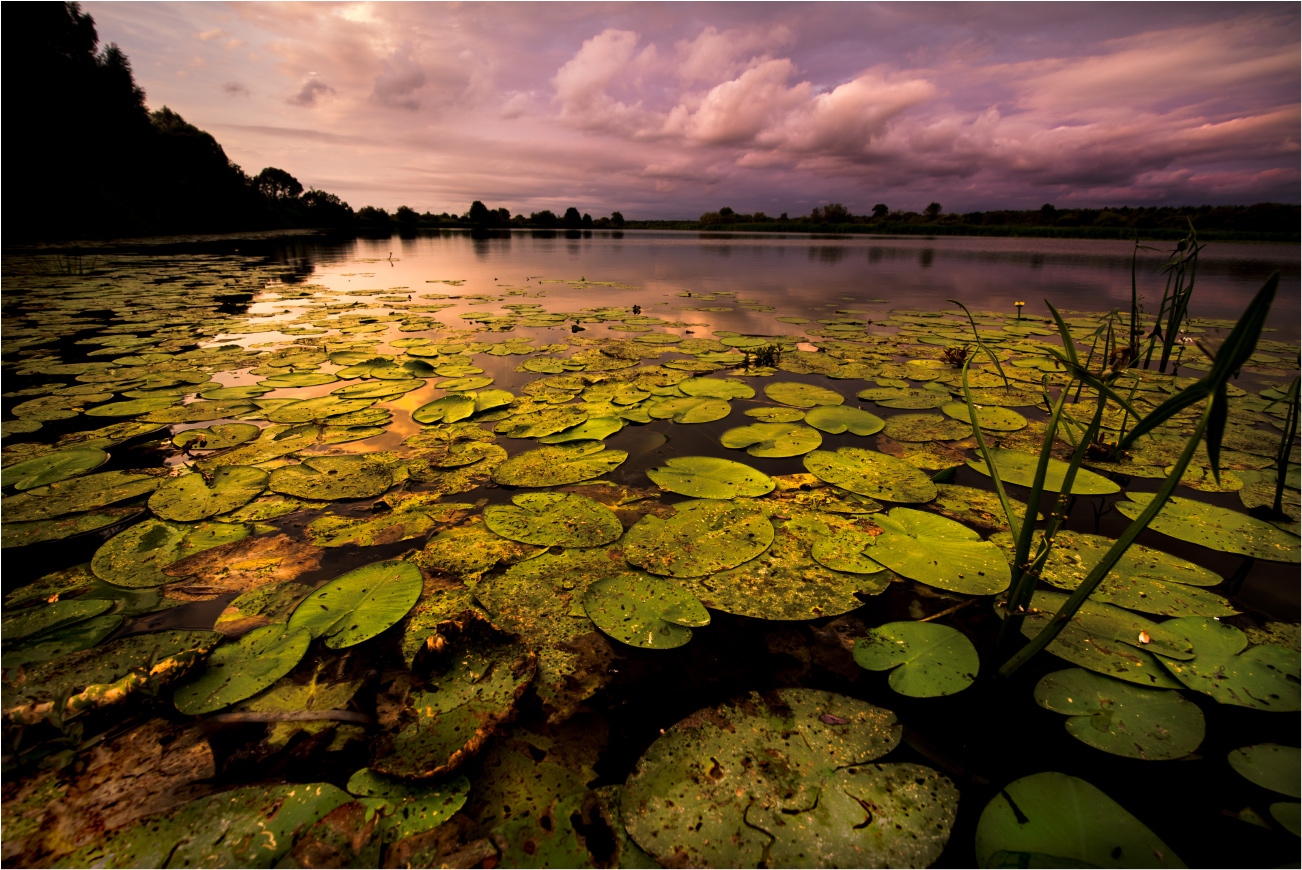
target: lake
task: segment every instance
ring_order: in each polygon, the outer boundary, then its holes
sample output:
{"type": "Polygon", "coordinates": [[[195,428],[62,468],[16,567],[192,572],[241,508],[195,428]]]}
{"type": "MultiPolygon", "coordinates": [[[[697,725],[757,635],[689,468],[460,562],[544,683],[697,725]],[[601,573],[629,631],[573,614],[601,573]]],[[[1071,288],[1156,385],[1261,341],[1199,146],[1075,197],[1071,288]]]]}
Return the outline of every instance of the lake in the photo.
{"type": "MultiPolygon", "coordinates": [[[[4,256],[4,859],[22,864],[453,866],[964,866],[1072,860],[1139,866],[1273,866],[1296,859],[1299,610],[1297,443],[1284,466],[1283,516],[1267,516],[1298,358],[1298,246],[1214,243],[1204,250],[1174,367],[1104,371],[1127,330],[1133,245],[1091,240],[836,237],[645,232],[447,232],[400,238],[161,239],[4,256]],[[1004,478],[1017,523],[1051,415],[1045,401],[1067,396],[1048,467],[1058,489],[1099,395],[1066,375],[1046,299],[1059,308],[1082,361],[1115,389],[1067,496],[1044,493],[1037,510],[1063,518],[1021,633],[1032,638],[1182,462],[1190,463],[1171,500],[1053,644],[1013,674],[994,676],[1021,638],[1000,638],[1014,540],[984,456],[1004,478]],[[1120,455],[1108,448],[1146,416],[1212,370],[1211,354],[1274,271],[1281,281],[1261,342],[1230,385],[1219,480],[1205,451],[1185,451],[1202,405],[1177,413],[1120,455]]],[[[1145,335],[1163,294],[1164,253],[1141,252],[1136,271],[1145,335]]]]}

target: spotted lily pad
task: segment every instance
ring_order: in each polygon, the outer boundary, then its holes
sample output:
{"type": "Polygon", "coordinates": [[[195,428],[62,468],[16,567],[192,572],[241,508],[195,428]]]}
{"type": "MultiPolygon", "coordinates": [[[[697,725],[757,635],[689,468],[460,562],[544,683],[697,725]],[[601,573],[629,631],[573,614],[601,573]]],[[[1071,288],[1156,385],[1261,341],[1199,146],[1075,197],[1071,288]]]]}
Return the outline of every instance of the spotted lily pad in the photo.
{"type": "Polygon", "coordinates": [[[380,828],[388,839],[395,841],[432,829],[444,823],[465,804],[470,788],[470,781],[461,775],[445,782],[415,785],[400,779],[386,777],[364,767],[349,778],[347,788],[350,794],[360,798],[368,808],[381,814],[380,828]]]}
{"type": "Polygon", "coordinates": [[[511,438],[537,438],[560,432],[582,424],[588,419],[588,412],[578,406],[562,406],[564,407],[546,408],[511,417],[498,423],[494,430],[497,434],[511,438]]]}
{"type": "Polygon", "coordinates": [[[805,455],[802,462],[807,470],[825,482],[857,494],[880,500],[901,503],[918,503],[930,501],[937,496],[936,486],[923,474],[911,465],[895,457],[859,448],[843,447],[834,452],[818,450],[805,455]]]}
{"type": "Polygon", "coordinates": [[[722,446],[734,449],[745,449],[749,455],[770,458],[802,455],[820,446],[823,439],[817,430],[801,423],[756,423],[729,429],[721,437],[722,446]]]}
{"type": "Polygon", "coordinates": [[[904,577],[953,592],[984,595],[1004,591],[1011,581],[1011,573],[1003,554],[995,544],[981,540],[979,535],[961,524],[937,515],[904,508],[897,508],[884,515],[877,515],[874,519],[884,530],[872,550],[872,558],[904,577]]]}
{"type": "Polygon", "coordinates": [[[614,542],[623,532],[623,527],[617,515],[607,507],[591,499],[579,495],[554,493],[527,493],[514,496],[512,505],[493,505],[484,510],[485,524],[495,533],[511,540],[539,546],[592,547],[614,542]]]}
{"type": "Polygon", "coordinates": [[[0,485],[20,491],[31,489],[82,475],[98,467],[108,460],[108,455],[104,450],[94,447],[82,447],[58,450],[4,467],[0,477],[0,485]]]}
{"type": "Polygon", "coordinates": [[[597,581],[587,587],[583,599],[585,612],[604,633],[627,645],[649,649],[667,649],[681,646],[691,641],[692,629],[707,626],[711,618],[704,606],[687,592],[669,582],[643,574],[630,572],[597,581]]]}
{"type": "Polygon", "coordinates": [[[688,424],[695,423],[707,423],[726,418],[731,412],[731,405],[727,400],[705,397],[688,396],[683,398],[669,398],[647,405],[647,412],[653,419],[671,419],[676,423],[688,424]]]}
{"type": "Polygon", "coordinates": [[[179,524],[156,519],[149,519],[114,536],[97,550],[91,562],[92,569],[97,577],[115,585],[135,588],[161,585],[169,579],[161,569],[179,560],[204,550],[241,540],[249,535],[250,527],[241,523],[208,522],[195,524],[179,524]]]}
{"type": "Polygon", "coordinates": [[[252,630],[233,643],[223,645],[211,656],[197,678],[182,685],[177,689],[174,698],[177,709],[185,715],[199,715],[217,710],[256,694],[274,683],[294,668],[303,657],[311,641],[311,634],[304,630],[291,630],[279,623],[252,630]]]}
{"type": "MultiPolygon", "coordinates": [[[[1021,414],[1009,408],[993,406],[989,407],[976,404],[977,422],[981,429],[994,432],[1008,432],[1020,430],[1028,426],[1028,420],[1021,414]]],[[[967,404],[963,402],[954,402],[942,406],[941,411],[949,417],[970,425],[971,418],[967,404]]]]}
{"type": "Polygon", "coordinates": [[[844,405],[821,405],[808,411],[804,417],[805,422],[816,429],[832,434],[840,434],[848,431],[853,434],[861,436],[873,435],[882,430],[886,424],[884,420],[864,410],[844,405]]]}
{"type": "Polygon", "coordinates": [[[324,421],[331,417],[354,412],[368,408],[374,403],[374,399],[350,399],[330,395],[291,401],[266,412],[266,418],[274,423],[304,423],[324,421]]]}
{"type": "Polygon", "coordinates": [[[675,577],[698,577],[735,567],[762,553],[773,541],[773,527],[767,518],[750,505],[717,500],[699,500],[678,504],[674,515],[666,519],[651,515],[645,516],[626,533],[623,552],[628,561],[654,574],[675,577]]]}
{"type": "Polygon", "coordinates": [[[300,465],[277,468],[271,473],[269,487],[274,492],[305,499],[329,501],[375,497],[384,493],[393,483],[393,474],[386,464],[366,456],[350,455],[346,456],[314,456],[304,459],[300,465]]]}
{"type": "Polygon", "coordinates": [[[766,423],[790,423],[800,421],[806,417],[806,413],[800,409],[780,406],[762,406],[748,409],[743,413],[747,416],[766,423]]]}
{"type": "MultiPolygon", "coordinates": [[[[1039,456],[1016,450],[997,448],[990,451],[1002,481],[1028,487],[1033,484],[1039,456]]],[[[1070,493],[1074,495],[1104,495],[1120,492],[1119,485],[1093,472],[1080,468],[1077,472],[1070,493]]],[[[1068,463],[1050,457],[1044,481],[1044,490],[1048,492],[1060,492],[1068,469],[1068,463]]],[[[989,477],[989,470],[984,460],[976,459],[967,461],[968,466],[989,477]]]]}
{"type": "Polygon", "coordinates": [[[411,415],[417,423],[432,424],[441,422],[450,423],[468,418],[476,411],[474,395],[450,394],[423,405],[415,410],[411,415]]]}
{"type": "Polygon", "coordinates": [[[948,779],[922,765],[870,763],[899,744],[900,728],[892,713],[856,699],[811,689],[782,689],[764,695],[756,694],[696,713],[666,731],[643,753],[625,786],[622,806],[627,831],[634,841],[663,865],[717,867],[927,866],[941,855],[955,816],[959,794],[948,779]]]}
{"type": "Polygon", "coordinates": [[[628,457],[627,451],[607,448],[601,441],[580,441],[529,450],[510,458],[498,465],[492,474],[492,480],[500,485],[530,487],[561,486],[595,478],[612,471],[628,457]]]}
{"type": "Polygon", "coordinates": [[[1161,628],[1192,644],[1194,657],[1183,660],[1162,656],[1163,665],[1185,686],[1209,695],[1219,703],[1277,712],[1290,712],[1302,709],[1299,687],[1300,665],[1295,651],[1271,645],[1248,646],[1248,639],[1242,631],[1213,618],[1189,616],[1168,620],[1161,628]]]}
{"type": "Polygon", "coordinates": [[[1070,716],[1065,725],[1069,734],[1090,746],[1115,755],[1146,760],[1161,760],[1181,758],[1196,750],[1205,736],[1205,722],[1201,710],[1178,692],[1165,689],[1146,688],[1077,668],[1046,674],[1035,687],[1035,701],[1046,709],[1070,716]]]}
{"type": "Polygon", "coordinates": [[[987,804],[976,826],[975,845],[977,866],[1080,866],[1104,868],[1177,868],[1186,866],[1173,851],[1142,823],[1104,793],[1082,779],[1053,771],[1024,777],[1007,785],[987,804]]]}
{"type": "MultiPolygon", "coordinates": [[[[1007,531],[1009,527],[997,494],[988,490],[951,484],[938,484],[939,495],[932,506],[942,515],[990,531],[1007,531]]],[[[1019,519],[1026,515],[1026,504],[1010,498],[1009,505],[1019,519]]],[[[1043,518],[1037,510],[1036,522],[1043,518]]]]}
{"type": "Polygon", "coordinates": [[[924,389],[910,389],[895,387],[883,387],[860,391],[856,397],[889,408],[919,410],[939,408],[950,402],[951,398],[948,392],[940,392],[924,389]]]}
{"type": "MultiPolygon", "coordinates": [[[[1147,528],[1174,538],[1220,551],[1271,561],[1298,563],[1301,559],[1299,537],[1241,512],[1190,499],[1172,497],[1147,528]]],[[[1115,505],[1122,514],[1132,519],[1137,518],[1152,500],[1150,493],[1127,493],[1129,501],[1120,501],[1115,505]]]]}
{"type": "Polygon", "coordinates": [[[812,556],[820,564],[832,570],[863,574],[871,574],[886,570],[885,566],[873,560],[870,555],[877,537],[859,529],[841,531],[819,540],[813,545],[812,556]]]}
{"type": "Polygon", "coordinates": [[[1231,767],[1242,776],[1258,786],[1295,798],[1302,797],[1302,786],[1299,782],[1298,772],[1302,759],[1302,753],[1299,748],[1271,743],[1264,743],[1244,747],[1230,752],[1228,758],[1231,767]]]}
{"type": "Polygon", "coordinates": [[[266,488],[269,473],[259,468],[243,466],[221,466],[211,475],[211,484],[202,473],[192,472],[170,479],[161,485],[149,498],[149,507],[158,517],[179,522],[192,522],[232,511],[251,501],[266,488]]]}
{"type": "Polygon", "coordinates": [[[889,623],[876,627],[854,642],[854,660],[859,666],[874,671],[890,670],[889,685],[895,692],[912,697],[936,697],[953,694],[967,688],[974,681],[980,665],[976,649],[962,632],[940,623],[906,622],[889,623]]]}
{"type": "Polygon", "coordinates": [[[24,522],[49,519],[75,513],[90,511],[149,493],[158,487],[161,481],[156,475],[125,471],[108,471],[74,478],[35,488],[0,501],[0,513],[6,522],[24,522]]]}
{"type": "Polygon", "coordinates": [[[42,603],[5,614],[0,625],[0,631],[6,644],[95,617],[110,609],[113,605],[113,601],[79,598],[42,603]]]}
{"type": "Polygon", "coordinates": [[[887,437],[900,441],[910,442],[959,440],[972,436],[972,429],[966,422],[947,418],[937,414],[897,414],[885,420],[884,432],[887,437]]]}
{"type": "Polygon", "coordinates": [[[615,416],[590,416],[587,420],[576,426],[539,438],[539,443],[546,444],[555,444],[586,440],[601,440],[620,431],[624,425],[624,420],[615,416]]]}
{"type": "Polygon", "coordinates": [[[171,438],[174,445],[186,450],[220,450],[236,446],[252,440],[257,437],[260,431],[259,427],[250,423],[227,423],[204,428],[187,429],[171,438]]]}
{"type": "Polygon", "coordinates": [[[800,408],[813,408],[817,406],[828,406],[841,405],[845,400],[841,394],[825,387],[799,382],[779,382],[765,385],[764,390],[766,396],[772,400],[788,406],[800,408]]]}
{"type": "Polygon", "coordinates": [[[694,397],[704,397],[727,400],[732,399],[749,399],[754,397],[755,393],[753,388],[741,381],[733,379],[725,379],[703,377],[684,380],[676,385],[683,394],[694,397]]]}
{"type": "Polygon", "coordinates": [[[422,581],[419,569],[409,562],[385,561],[370,564],[346,573],[323,585],[299,603],[288,623],[288,631],[306,630],[313,638],[324,638],[325,645],[332,649],[344,649],[366,641],[386,630],[404,617],[420,596],[422,581]]]}
{"type": "Polygon", "coordinates": [[[61,540],[101,529],[130,520],[146,510],[138,505],[114,508],[104,508],[91,512],[74,514],[53,519],[27,522],[7,522],[0,526],[0,547],[7,548],[25,546],[46,541],[61,540]]]}
{"type": "Polygon", "coordinates": [[[646,475],[661,489],[696,498],[719,499],[762,496],[772,491],[775,485],[771,478],[747,465],[729,460],[700,456],[670,457],[664,466],[648,470],[646,475]]]}

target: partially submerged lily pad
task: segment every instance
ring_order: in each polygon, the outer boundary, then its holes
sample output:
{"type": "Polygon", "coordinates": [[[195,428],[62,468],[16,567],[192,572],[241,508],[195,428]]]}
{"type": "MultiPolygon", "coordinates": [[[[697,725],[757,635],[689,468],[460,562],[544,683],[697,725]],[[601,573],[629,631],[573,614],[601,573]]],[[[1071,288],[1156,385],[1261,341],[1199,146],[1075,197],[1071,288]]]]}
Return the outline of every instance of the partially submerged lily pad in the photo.
{"type": "Polygon", "coordinates": [[[435,828],[444,823],[465,804],[470,788],[470,781],[461,775],[445,782],[415,785],[379,774],[368,768],[361,768],[348,779],[347,788],[351,794],[362,799],[370,811],[378,811],[381,817],[380,828],[392,842],[435,828]]]}
{"type": "Polygon", "coordinates": [[[1302,759],[1300,748],[1272,743],[1263,743],[1244,747],[1231,751],[1228,756],[1229,765],[1242,776],[1258,786],[1295,798],[1302,797],[1302,785],[1299,781],[1298,772],[1302,759]]]}
{"type": "Polygon", "coordinates": [[[174,696],[175,705],[180,712],[187,715],[197,715],[214,711],[250,697],[271,685],[293,669],[305,654],[312,638],[307,630],[289,630],[283,625],[272,624],[252,631],[231,643],[220,646],[209,658],[204,668],[197,678],[178,687],[174,696]]]}
{"type": "Polygon", "coordinates": [[[529,487],[560,486],[592,479],[612,471],[628,457],[627,451],[607,448],[601,441],[580,441],[534,449],[511,457],[499,465],[492,473],[492,480],[501,485],[529,487]]]}
{"type": "MultiPolygon", "coordinates": [[[[1271,561],[1298,563],[1302,558],[1299,537],[1246,514],[1191,499],[1172,497],[1147,528],[1165,535],[1220,551],[1271,561]]],[[[1131,519],[1138,517],[1152,500],[1152,494],[1132,492],[1127,494],[1130,501],[1120,501],[1115,505],[1119,512],[1131,519]]]]}
{"type": "Polygon", "coordinates": [[[1166,689],[1146,688],[1077,668],[1046,674],[1035,687],[1035,700],[1041,707],[1070,716],[1065,725],[1068,733],[1090,746],[1115,755],[1146,760],[1163,760],[1181,758],[1196,750],[1204,738],[1205,726],[1202,711],[1178,692],[1166,689]]]}
{"type": "Polygon", "coordinates": [[[846,432],[861,436],[873,435],[882,430],[886,424],[884,420],[864,410],[843,405],[821,405],[813,408],[804,415],[805,422],[816,429],[832,434],[840,434],[846,432]]]}
{"type": "Polygon", "coordinates": [[[171,438],[174,445],[185,450],[222,450],[248,442],[259,436],[260,428],[252,423],[226,423],[204,428],[187,429],[171,438]]]}
{"type": "Polygon", "coordinates": [[[654,574],[675,577],[700,577],[740,565],[763,552],[773,541],[773,527],[769,520],[753,506],[721,500],[697,500],[678,504],[674,515],[666,519],[651,515],[645,516],[626,533],[624,540],[624,554],[628,561],[654,574]]]}
{"type": "Polygon", "coordinates": [[[162,569],[179,560],[207,549],[241,540],[249,535],[250,527],[241,523],[206,522],[191,524],[179,524],[156,519],[149,519],[114,536],[97,550],[91,562],[92,569],[97,577],[115,585],[135,588],[161,585],[169,579],[162,569]]]}
{"type": "Polygon", "coordinates": [[[719,499],[762,496],[772,491],[775,484],[770,477],[747,465],[729,460],[702,456],[682,456],[668,458],[664,466],[648,470],[646,475],[661,489],[696,498],[719,499]]]}
{"type": "Polygon", "coordinates": [[[579,495],[554,493],[527,493],[514,496],[512,505],[493,505],[484,510],[485,523],[493,532],[511,540],[539,546],[590,547],[611,543],[623,535],[623,526],[614,512],[600,503],[579,495]]]}
{"type": "Polygon", "coordinates": [[[387,464],[365,456],[315,456],[304,459],[302,464],[277,468],[271,473],[269,486],[272,491],[300,498],[326,501],[375,497],[384,493],[393,483],[393,474],[387,464]]]}
{"type": "Polygon", "coordinates": [[[325,646],[332,649],[344,649],[366,641],[384,631],[402,619],[416,602],[422,589],[420,570],[409,562],[384,561],[370,564],[341,575],[313,592],[298,605],[288,623],[288,631],[305,630],[314,638],[324,638],[325,646]]]}
{"type": "Polygon", "coordinates": [[[918,503],[930,501],[938,495],[935,484],[917,469],[902,460],[884,454],[858,448],[843,447],[834,452],[817,450],[805,455],[803,462],[805,468],[823,481],[861,495],[880,500],[901,503],[918,503]]]}
{"type": "Polygon", "coordinates": [[[1163,665],[1185,686],[1209,695],[1220,703],[1276,712],[1290,712],[1302,709],[1299,687],[1300,667],[1297,654],[1291,650],[1269,645],[1248,647],[1247,637],[1242,631],[1213,618],[1189,616],[1169,620],[1162,624],[1162,628],[1192,645],[1194,655],[1188,659],[1162,658],[1163,665]]]}
{"type": "Polygon", "coordinates": [[[870,630],[867,635],[856,640],[854,648],[854,660],[861,667],[873,671],[890,670],[889,685],[895,692],[911,697],[936,697],[954,694],[967,688],[974,681],[980,665],[976,649],[962,632],[940,623],[906,622],[887,623],[870,630]]]}
{"type": "Polygon", "coordinates": [[[927,866],[941,854],[956,812],[958,792],[948,779],[921,765],[870,763],[899,744],[900,730],[893,714],[854,698],[808,689],[781,689],[765,695],[756,694],[699,712],[671,728],[648,748],[626,782],[623,805],[626,827],[633,840],[661,863],[670,866],[725,867],[769,865],[788,867],[857,866],[927,866]]]}
{"type": "MultiPolygon", "coordinates": [[[[1039,457],[1030,453],[1010,449],[994,448],[990,452],[1001,479],[1005,482],[1029,487],[1033,483],[1039,457]]],[[[1105,495],[1120,492],[1120,486],[1102,476],[1083,468],[1078,468],[1070,493],[1076,495],[1105,495]]],[[[1061,492],[1069,464],[1057,459],[1049,458],[1043,489],[1048,492],[1061,492]]],[[[968,460],[968,466],[989,477],[989,469],[983,459],[968,460]]]]}
{"type": "Polygon", "coordinates": [[[672,583],[648,575],[630,572],[598,581],[587,586],[583,599],[585,612],[602,631],[625,644],[645,649],[667,649],[681,646],[691,641],[692,629],[707,626],[711,618],[704,606],[687,592],[672,583]]]}
{"type": "Polygon", "coordinates": [[[765,423],[761,422],[730,429],[724,432],[720,439],[723,446],[734,449],[745,449],[749,455],[761,457],[776,458],[802,455],[820,446],[823,439],[817,430],[801,423],[765,423]]]}
{"type": "Polygon", "coordinates": [[[148,503],[151,510],[164,519],[180,522],[191,522],[226,513],[241,507],[259,495],[266,487],[269,477],[267,472],[256,467],[238,466],[221,466],[212,473],[210,481],[203,473],[193,472],[170,479],[161,485],[151,496],[148,503]]]}
{"type": "Polygon", "coordinates": [[[96,447],[81,447],[58,450],[24,461],[5,466],[0,474],[0,485],[22,491],[83,475],[105,463],[109,457],[105,451],[96,447]]]}

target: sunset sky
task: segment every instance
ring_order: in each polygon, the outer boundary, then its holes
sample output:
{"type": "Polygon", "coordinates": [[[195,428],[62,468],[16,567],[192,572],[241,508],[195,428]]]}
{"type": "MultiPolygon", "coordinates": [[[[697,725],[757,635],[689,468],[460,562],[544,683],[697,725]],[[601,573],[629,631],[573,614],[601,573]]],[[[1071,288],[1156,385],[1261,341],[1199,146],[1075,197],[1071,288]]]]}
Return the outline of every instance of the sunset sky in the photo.
{"type": "Polygon", "coordinates": [[[690,218],[724,205],[746,212],[806,214],[813,206],[835,200],[862,214],[881,201],[894,209],[919,210],[934,199],[949,211],[1078,206],[1299,202],[1299,8],[1296,3],[1094,4],[765,4],[124,3],[85,2],[103,43],[116,42],[128,54],[151,109],[165,104],[217,138],[230,158],[252,175],[272,164],[353,204],[463,213],[474,198],[515,213],[575,206],[598,217],[618,209],[628,218],[690,218]]]}

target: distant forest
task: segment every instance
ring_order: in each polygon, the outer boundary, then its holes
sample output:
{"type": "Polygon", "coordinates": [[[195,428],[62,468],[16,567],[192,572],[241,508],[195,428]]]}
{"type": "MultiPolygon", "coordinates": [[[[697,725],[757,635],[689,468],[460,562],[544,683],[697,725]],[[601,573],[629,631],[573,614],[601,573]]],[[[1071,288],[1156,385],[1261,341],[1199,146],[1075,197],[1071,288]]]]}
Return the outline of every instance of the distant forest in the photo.
{"type": "Polygon", "coordinates": [[[75,2],[3,3],[3,69],[6,76],[3,213],[7,243],[112,237],[234,232],[287,228],[325,228],[348,232],[410,234],[422,229],[463,228],[491,231],[525,228],[542,230],[651,229],[953,235],[1020,235],[1108,238],[1180,238],[1191,222],[1206,239],[1297,241],[1301,213],[1298,205],[1264,203],[1248,206],[1228,206],[1059,209],[1048,203],[1038,210],[946,213],[938,202],[920,212],[898,211],[878,203],[868,215],[856,215],[838,202],[816,207],[806,216],[743,214],[726,207],[691,220],[626,220],[618,210],[596,219],[572,206],[559,215],[549,210],[514,215],[476,200],[464,214],[421,212],[403,205],[393,213],[370,205],[355,211],[335,194],[305,187],[287,171],[270,166],[251,176],[230,160],[214,137],[190,124],[166,106],[151,112],[134,80],[129,60],[114,43],[101,49],[94,22],[75,2]]]}

